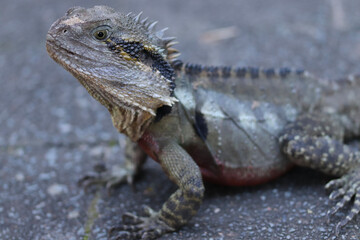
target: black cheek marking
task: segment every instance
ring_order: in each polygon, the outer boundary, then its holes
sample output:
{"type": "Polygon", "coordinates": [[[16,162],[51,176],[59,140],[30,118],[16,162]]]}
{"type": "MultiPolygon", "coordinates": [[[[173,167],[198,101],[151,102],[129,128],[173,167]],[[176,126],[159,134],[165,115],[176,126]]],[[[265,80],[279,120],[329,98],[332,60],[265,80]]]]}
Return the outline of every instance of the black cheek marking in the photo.
{"type": "Polygon", "coordinates": [[[172,67],[161,55],[156,52],[149,51],[147,50],[143,50],[144,55],[141,60],[146,64],[150,64],[153,69],[155,70],[155,69],[159,71],[161,75],[167,79],[172,81],[169,86],[170,88],[170,95],[173,96],[174,94],[174,90],[176,86],[174,80],[175,73],[173,68],[172,67]]]}
{"type": "Polygon", "coordinates": [[[148,51],[145,50],[145,51],[150,57],[153,61],[152,66],[153,68],[158,70],[166,79],[172,79],[172,78],[174,75],[174,71],[168,62],[165,61],[163,57],[159,54],[154,52],[148,51]]]}
{"type": "Polygon", "coordinates": [[[112,37],[105,41],[105,42],[110,50],[116,53],[118,53],[122,51],[125,52],[134,59],[139,60],[155,69],[159,71],[162,76],[171,81],[170,85],[169,83],[170,96],[174,96],[174,90],[176,86],[174,80],[175,73],[172,67],[159,53],[146,50],[141,42],[129,41],[119,38],[112,37]]]}
{"type": "Polygon", "coordinates": [[[158,122],[159,121],[165,116],[171,113],[172,109],[172,107],[170,106],[164,105],[160,107],[159,107],[156,112],[156,116],[154,120],[154,122],[158,122]]]}
{"type": "Polygon", "coordinates": [[[196,131],[196,132],[201,139],[205,141],[207,137],[208,133],[208,129],[207,124],[205,120],[204,116],[201,112],[197,111],[195,113],[195,122],[194,127],[196,131]]]}
{"type": "Polygon", "coordinates": [[[112,37],[106,41],[106,43],[109,49],[118,53],[120,50],[120,49],[130,55],[132,58],[139,59],[140,55],[141,52],[144,51],[144,47],[142,43],[136,42],[130,42],[123,39],[119,38],[112,37]]]}
{"type": "Polygon", "coordinates": [[[246,73],[247,73],[247,69],[245,68],[238,68],[237,67],[236,72],[237,77],[241,78],[245,77],[246,73]]]}
{"type": "Polygon", "coordinates": [[[106,43],[109,49],[114,50],[112,49],[116,47],[116,43],[110,39],[106,41],[106,43]]]}

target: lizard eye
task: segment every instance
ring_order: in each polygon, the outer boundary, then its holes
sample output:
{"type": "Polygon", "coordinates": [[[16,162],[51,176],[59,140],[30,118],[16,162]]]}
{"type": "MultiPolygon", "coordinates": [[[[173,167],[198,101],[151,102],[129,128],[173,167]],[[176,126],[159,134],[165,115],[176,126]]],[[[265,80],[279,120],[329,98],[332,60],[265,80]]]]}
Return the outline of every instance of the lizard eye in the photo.
{"type": "Polygon", "coordinates": [[[102,25],[92,30],[91,34],[95,40],[102,41],[103,41],[107,40],[110,36],[112,32],[112,28],[110,26],[106,25],[102,25]]]}
{"type": "Polygon", "coordinates": [[[104,29],[102,30],[98,30],[93,33],[93,35],[97,40],[101,40],[101,41],[106,39],[107,38],[109,34],[108,35],[108,30],[104,29]]]}

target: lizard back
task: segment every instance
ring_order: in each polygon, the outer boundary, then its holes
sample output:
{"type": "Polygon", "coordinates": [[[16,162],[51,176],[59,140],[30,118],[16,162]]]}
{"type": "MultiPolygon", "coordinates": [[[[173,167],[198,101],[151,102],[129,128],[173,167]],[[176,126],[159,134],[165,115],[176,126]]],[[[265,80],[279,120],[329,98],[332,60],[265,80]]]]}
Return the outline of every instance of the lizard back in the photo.
{"type": "MultiPolygon", "coordinates": [[[[215,181],[233,185],[243,185],[256,184],[277,176],[288,169],[291,164],[282,156],[277,138],[287,123],[295,120],[300,113],[314,111],[320,105],[321,87],[314,78],[306,72],[300,70],[280,69],[236,68],[220,67],[202,67],[198,65],[186,65],[179,68],[176,84],[175,95],[179,100],[181,105],[185,110],[187,119],[194,127],[197,134],[212,157],[213,162],[197,157],[193,157],[202,169],[204,176],[215,181]]],[[[193,152],[192,147],[188,147],[190,153],[193,152]]],[[[199,143],[195,143],[200,150],[199,143]]]]}

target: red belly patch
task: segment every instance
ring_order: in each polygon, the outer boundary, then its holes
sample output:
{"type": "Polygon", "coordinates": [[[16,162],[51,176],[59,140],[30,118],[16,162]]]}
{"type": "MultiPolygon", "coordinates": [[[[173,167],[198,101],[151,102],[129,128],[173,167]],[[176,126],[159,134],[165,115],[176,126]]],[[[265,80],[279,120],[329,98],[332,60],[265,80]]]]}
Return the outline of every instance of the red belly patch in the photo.
{"type": "Polygon", "coordinates": [[[201,172],[203,176],[204,180],[212,182],[217,184],[221,184],[231,186],[247,186],[260,184],[271,180],[276,178],[280,176],[289,170],[293,165],[289,162],[290,163],[283,166],[279,166],[272,168],[258,168],[254,167],[234,168],[225,168],[227,167],[222,168],[220,167],[219,171],[215,174],[211,171],[205,168],[201,168],[201,172]]]}

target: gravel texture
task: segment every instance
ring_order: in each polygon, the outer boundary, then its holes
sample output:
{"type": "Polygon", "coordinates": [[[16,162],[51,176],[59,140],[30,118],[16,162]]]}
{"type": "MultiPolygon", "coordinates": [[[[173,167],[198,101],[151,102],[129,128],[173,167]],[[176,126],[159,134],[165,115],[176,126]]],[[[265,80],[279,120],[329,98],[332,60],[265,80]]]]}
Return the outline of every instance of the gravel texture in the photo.
{"type": "MultiPolygon", "coordinates": [[[[93,165],[100,162],[109,165],[123,161],[121,148],[116,143],[118,136],[105,109],[88,95],[76,80],[48,57],[45,48],[45,35],[52,22],[63,15],[68,8],[77,5],[89,7],[100,3],[94,0],[82,1],[72,1],[19,0],[1,2],[0,19],[2,25],[0,33],[0,170],[0,239],[40,239],[44,240],[107,239],[107,229],[121,221],[121,214],[127,211],[140,213],[142,205],[147,204],[157,209],[176,188],[167,178],[156,163],[149,161],[137,183],[137,191],[133,192],[127,185],[113,191],[110,197],[103,188],[87,193],[77,186],[77,180],[92,169],[93,165]]],[[[177,47],[182,53],[181,59],[195,63],[247,66],[280,67],[286,66],[304,68],[322,78],[335,78],[359,71],[360,49],[360,0],[313,0],[291,1],[284,0],[222,1],[207,0],[183,1],[154,0],[150,1],[114,0],[105,3],[123,12],[143,12],[153,20],[158,20],[160,27],[169,27],[168,35],[175,35],[180,43],[177,47]],[[224,37],[218,38],[222,30],[224,37]]],[[[207,185],[205,199],[198,214],[178,232],[167,235],[160,239],[360,239],[360,216],[342,229],[340,237],[336,238],[334,234],[335,225],[350,208],[346,208],[326,223],[326,211],[333,205],[323,187],[330,178],[311,170],[295,168],[283,177],[266,184],[254,187],[232,188],[207,185]]]]}

